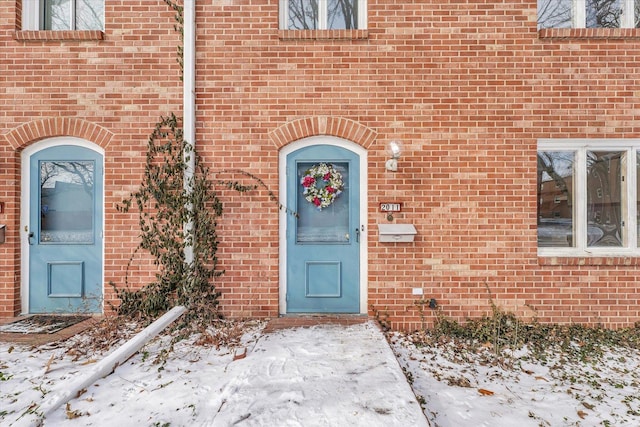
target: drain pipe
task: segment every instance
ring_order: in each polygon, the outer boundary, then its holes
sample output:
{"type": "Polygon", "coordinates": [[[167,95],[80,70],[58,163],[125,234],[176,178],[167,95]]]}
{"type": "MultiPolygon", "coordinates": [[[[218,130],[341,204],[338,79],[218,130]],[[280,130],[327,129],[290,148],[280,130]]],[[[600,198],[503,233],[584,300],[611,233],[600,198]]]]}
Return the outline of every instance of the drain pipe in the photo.
{"type": "MultiPolygon", "coordinates": [[[[195,0],[184,0],[183,9],[183,121],[183,138],[189,145],[190,153],[183,153],[186,165],[184,174],[185,182],[185,189],[189,194],[192,190],[191,182],[193,178],[195,167],[195,150],[196,146],[195,139],[196,134],[195,97],[195,0]]],[[[186,246],[184,251],[186,265],[191,265],[194,259],[193,246],[186,246]]],[[[187,238],[191,235],[193,227],[193,222],[186,222],[183,227],[184,233],[187,238]]],[[[189,209],[193,208],[189,205],[189,209]]]]}
{"type": "Polygon", "coordinates": [[[187,310],[182,306],[177,306],[172,309],[124,344],[95,365],[89,370],[86,376],[69,385],[64,385],[64,391],[52,395],[51,399],[45,402],[37,409],[35,413],[42,417],[37,420],[32,420],[24,419],[23,424],[12,424],[15,426],[23,425],[32,427],[40,425],[42,420],[59,408],[60,406],[77,397],[80,391],[87,388],[91,385],[114,372],[116,368],[127,360],[145,344],[178,318],[187,310]]]}

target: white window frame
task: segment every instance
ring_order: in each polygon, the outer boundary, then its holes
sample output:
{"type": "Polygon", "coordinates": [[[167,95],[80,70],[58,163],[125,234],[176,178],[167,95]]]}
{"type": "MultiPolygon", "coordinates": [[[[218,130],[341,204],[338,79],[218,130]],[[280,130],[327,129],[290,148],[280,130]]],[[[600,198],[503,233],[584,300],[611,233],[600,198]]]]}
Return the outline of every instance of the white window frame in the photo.
{"type": "Polygon", "coordinates": [[[41,7],[41,2],[38,0],[22,0],[22,30],[40,30],[40,21],[41,15],[40,11],[41,7]]]}
{"type": "Polygon", "coordinates": [[[545,257],[599,257],[640,256],[640,245],[638,245],[637,197],[640,195],[636,194],[637,180],[636,153],[640,152],[640,139],[604,139],[600,140],[570,139],[540,139],[538,143],[537,152],[544,151],[575,151],[574,186],[574,213],[573,232],[575,247],[538,247],[538,256],[545,257]],[[587,215],[587,155],[588,151],[626,151],[627,158],[624,171],[625,189],[625,198],[621,209],[624,223],[624,232],[622,247],[589,247],[587,240],[587,228],[588,224],[587,215]]]}
{"type": "MultiPolygon", "coordinates": [[[[586,0],[573,0],[573,28],[586,28],[586,0]]],[[[622,0],[622,11],[621,24],[620,28],[634,28],[634,0],[622,0]]]]}
{"type": "MultiPolygon", "coordinates": [[[[366,29],[367,21],[367,0],[358,0],[358,6],[357,29],[366,29]]],[[[328,0],[317,0],[319,9],[319,21],[317,30],[327,30],[327,16],[328,0]]],[[[280,0],[280,29],[288,30],[289,0],[280,0]]]]}

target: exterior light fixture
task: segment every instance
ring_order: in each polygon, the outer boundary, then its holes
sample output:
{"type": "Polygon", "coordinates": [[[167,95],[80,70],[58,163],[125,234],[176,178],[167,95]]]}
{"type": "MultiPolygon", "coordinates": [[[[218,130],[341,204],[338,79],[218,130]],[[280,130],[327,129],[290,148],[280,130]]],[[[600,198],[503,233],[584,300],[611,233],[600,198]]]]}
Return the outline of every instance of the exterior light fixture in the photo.
{"type": "Polygon", "coordinates": [[[398,167],[398,160],[401,154],[401,145],[399,141],[391,141],[388,145],[388,150],[390,158],[386,162],[385,166],[387,171],[396,172],[398,167]]]}

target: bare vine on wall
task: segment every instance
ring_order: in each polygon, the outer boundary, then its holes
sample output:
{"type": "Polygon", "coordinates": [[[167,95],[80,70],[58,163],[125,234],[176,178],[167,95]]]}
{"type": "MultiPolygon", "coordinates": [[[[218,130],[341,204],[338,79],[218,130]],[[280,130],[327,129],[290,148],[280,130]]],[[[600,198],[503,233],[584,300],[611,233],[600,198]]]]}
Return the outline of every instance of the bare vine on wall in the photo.
{"type": "MultiPolygon", "coordinates": [[[[173,114],[161,119],[149,138],[143,180],[138,190],[134,192],[117,207],[120,212],[129,212],[133,206],[139,213],[140,243],[136,250],[143,249],[150,253],[159,269],[154,282],[137,291],[116,288],[116,292],[121,301],[118,313],[153,318],[176,305],[184,305],[189,308],[192,317],[204,320],[217,316],[218,295],[211,281],[223,271],[218,271],[216,253],[218,245],[218,236],[216,231],[217,219],[222,213],[222,205],[208,177],[208,169],[203,166],[191,145],[184,140],[180,120],[173,114]],[[184,177],[190,156],[195,156],[195,168],[190,177],[184,177]],[[192,263],[186,263],[185,252],[188,248],[194,253],[192,263]],[[184,224],[192,224],[190,233],[184,233],[184,224]]],[[[236,191],[248,191],[256,188],[237,185],[236,191]]],[[[125,284],[129,284],[129,268],[133,260],[134,253],[129,262],[125,284]]]]}
{"type": "MultiPolygon", "coordinates": [[[[172,113],[158,121],[148,140],[144,175],[139,188],[117,206],[117,211],[125,213],[137,209],[140,229],[140,243],[128,261],[124,288],[111,284],[120,302],[116,309],[119,314],[152,320],[176,305],[184,305],[188,310],[181,323],[185,324],[195,321],[196,327],[208,325],[213,320],[219,318],[218,304],[219,292],[215,290],[214,279],[224,273],[218,267],[217,253],[219,240],[217,221],[224,209],[216,188],[230,189],[243,194],[261,188],[267,191],[269,200],[289,214],[298,215],[279,204],[276,196],[258,176],[238,169],[223,170],[213,174],[203,165],[192,144],[183,138],[182,119],[172,113]],[[154,281],[139,289],[130,289],[129,276],[136,253],[140,250],[145,250],[151,255],[158,270],[154,281]],[[220,174],[227,176],[241,176],[243,181],[250,180],[253,184],[247,185],[235,180],[211,179],[220,174]],[[185,174],[190,166],[190,159],[194,160],[193,170],[185,174]],[[186,253],[193,253],[192,261],[187,259],[186,253]]],[[[169,0],[163,0],[176,11],[177,24],[174,28],[182,34],[182,7],[169,0]]],[[[182,79],[182,46],[178,51],[182,79]]]]}

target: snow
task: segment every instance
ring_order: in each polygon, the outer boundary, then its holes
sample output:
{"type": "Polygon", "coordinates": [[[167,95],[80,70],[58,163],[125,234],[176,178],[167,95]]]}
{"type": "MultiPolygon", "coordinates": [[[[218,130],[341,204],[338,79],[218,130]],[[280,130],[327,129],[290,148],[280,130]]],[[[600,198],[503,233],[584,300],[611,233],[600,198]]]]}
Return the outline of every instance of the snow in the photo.
{"type": "MultiPolygon", "coordinates": [[[[579,364],[560,358],[539,362],[527,357],[527,348],[507,357],[495,357],[491,350],[471,352],[452,345],[417,347],[403,334],[389,333],[389,342],[373,322],[350,326],[324,325],[263,333],[264,322],[244,323],[240,340],[230,346],[197,345],[191,340],[178,342],[171,353],[165,354],[168,336],[153,340],[108,376],[99,380],[76,398],[56,410],[44,420],[43,426],[306,426],[429,426],[450,427],[481,426],[640,426],[640,356],[637,351],[616,349],[590,364],[579,364]],[[154,363],[158,357],[166,357],[165,363],[154,363]]],[[[17,426],[35,424],[38,407],[85,373],[106,354],[79,352],[80,342],[91,337],[79,337],[62,343],[31,348],[23,345],[0,343],[0,425],[17,426]]]]}
{"type": "MultiPolygon", "coordinates": [[[[109,376],[92,385],[78,398],[61,407],[45,419],[44,426],[128,426],[132,425],[175,426],[324,426],[367,425],[428,426],[420,407],[383,335],[374,323],[366,323],[349,327],[327,325],[261,333],[261,326],[247,327],[240,346],[234,349],[197,346],[189,342],[179,342],[165,364],[154,364],[153,360],[163,347],[161,340],[148,345],[109,376]]],[[[0,383],[1,411],[7,413],[0,420],[11,425],[24,425],[37,417],[33,414],[21,415],[34,404],[41,404],[89,368],[95,358],[71,361],[66,348],[32,350],[16,346],[9,354],[7,343],[0,344],[0,371],[13,377],[0,383]],[[45,374],[45,368],[52,356],[53,362],[45,374]]]]}
{"type": "Polygon", "coordinates": [[[534,361],[526,347],[516,352],[504,351],[496,353],[489,345],[481,346],[480,350],[471,350],[451,341],[442,345],[416,348],[405,336],[394,334],[391,341],[400,363],[411,375],[413,387],[420,399],[426,402],[425,412],[433,425],[443,427],[582,426],[640,426],[640,353],[636,350],[625,348],[608,349],[600,356],[593,354],[590,361],[584,362],[573,361],[562,354],[554,354],[546,360],[534,361]]]}

